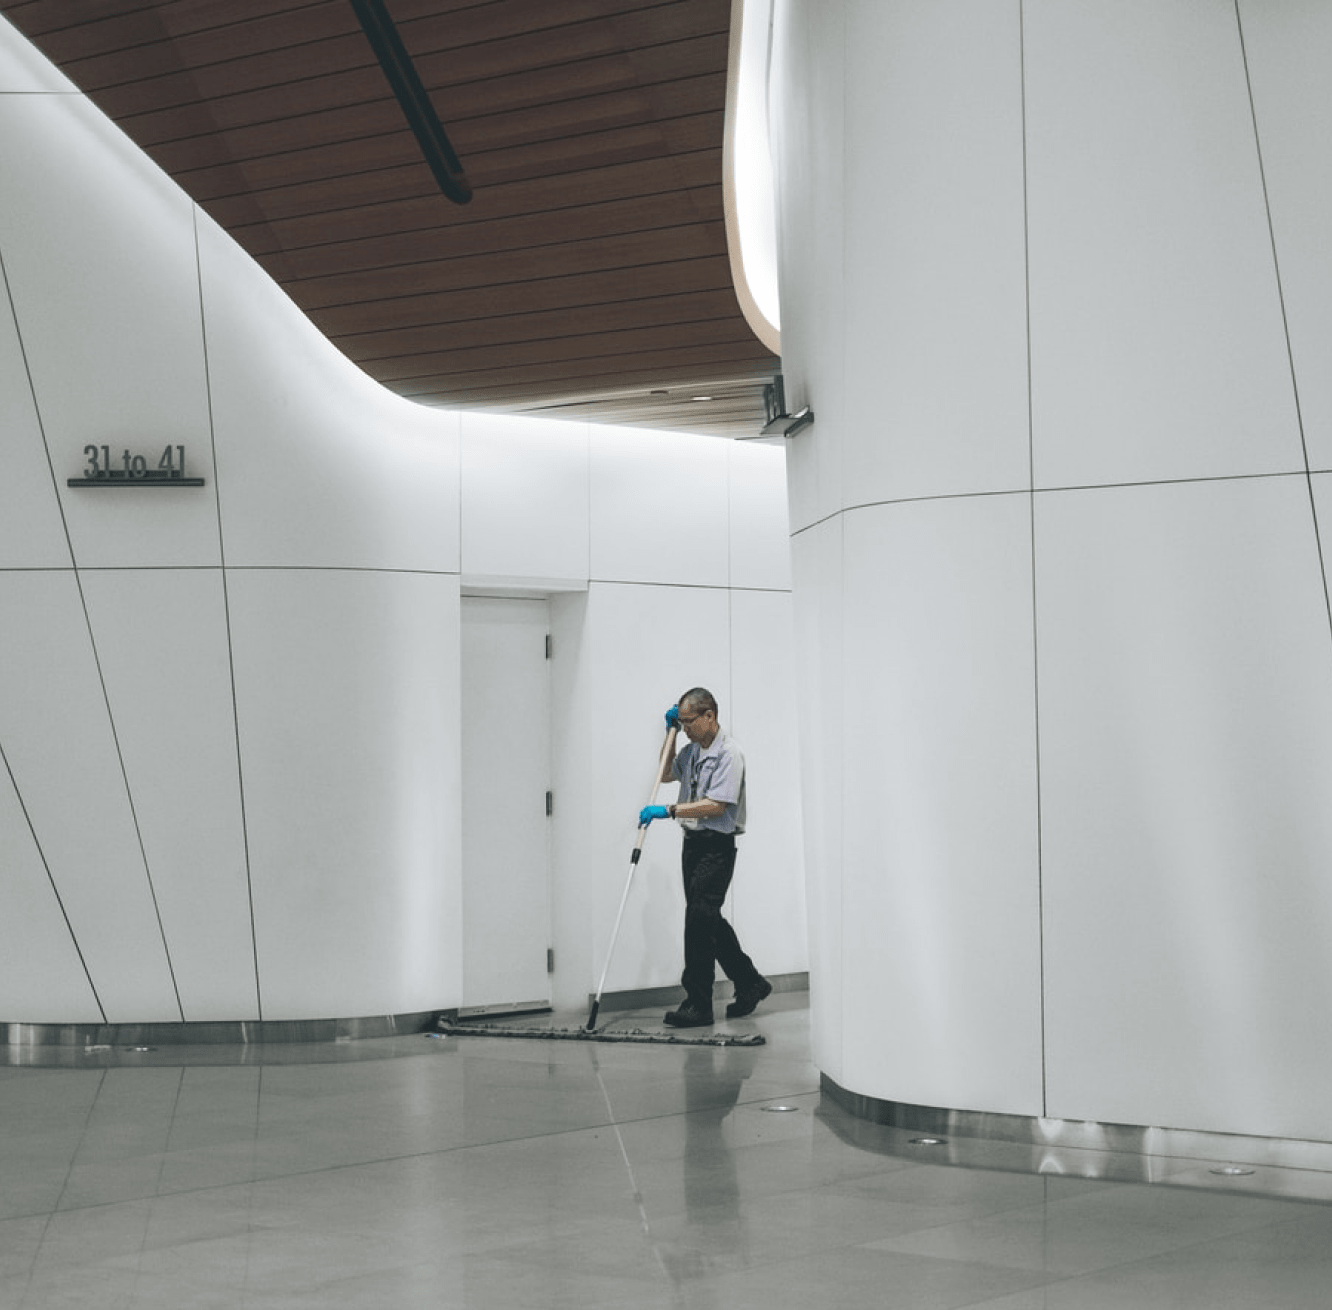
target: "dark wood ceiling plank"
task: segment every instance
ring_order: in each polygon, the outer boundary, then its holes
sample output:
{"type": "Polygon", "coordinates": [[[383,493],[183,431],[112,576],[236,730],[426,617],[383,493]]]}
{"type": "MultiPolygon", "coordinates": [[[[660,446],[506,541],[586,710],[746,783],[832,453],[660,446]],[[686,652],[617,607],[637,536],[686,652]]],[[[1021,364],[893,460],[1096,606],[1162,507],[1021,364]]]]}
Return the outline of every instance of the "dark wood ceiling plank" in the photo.
{"type": "Polygon", "coordinates": [[[31,39],[33,34],[48,34],[69,28],[92,24],[142,10],[150,10],[156,7],[151,0],[85,0],[75,11],[71,6],[52,4],[50,0],[19,0],[3,5],[6,18],[31,39]]]}
{"type": "Polygon", "coordinates": [[[568,173],[579,173],[654,157],[687,159],[682,171],[681,184],[692,184],[703,180],[720,182],[720,164],[704,173],[688,171],[706,148],[717,144],[724,117],[720,108],[714,113],[698,114],[578,137],[537,142],[471,156],[470,172],[475,185],[488,188],[535,178],[556,179],[568,173]]]}
{"type": "Polygon", "coordinates": [[[512,314],[456,320],[445,319],[414,327],[396,327],[368,333],[342,332],[337,340],[341,348],[359,362],[388,358],[397,359],[474,344],[504,347],[515,342],[539,340],[546,336],[566,334],[573,336],[630,331],[647,326],[694,322],[727,317],[740,320],[733,289],[729,285],[724,289],[666,294],[657,297],[590,305],[563,305],[545,311],[524,311],[520,305],[512,314]]]}
{"type": "Polygon", "coordinates": [[[671,82],[705,74],[726,71],[727,45],[724,38],[710,35],[660,45],[651,49],[651,72],[629,52],[538,68],[506,70],[471,84],[460,79],[448,53],[416,58],[417,66],[443,117],[450,125],[478,115],[558,103],[566,99],[671,82]]]}
{"type": "Polygon", "coordinates": [[[506,285],[479,287],[356,305],[307,310],[310,317],[330,336],[358,334],[460,319],[472,319],[581,305],[603,305],[663,295],[730,288],[729,260],[723,256],[604,272],[576,277],[556,277],[506,285]]]}
{"type": "MultiPolygon", "coordinates": [[[[700,177],[720,195],[721,151],[713,148],[686,155],[644,159],[545,178],[521,179],[487,189],[482,207],[453,208],[447,227],[459,230],[476,225],[485,226],[505,217],[536,218],[568,208],[641,200],[648,203],[670,191],[694,191],[700,177]]],[[[397,235],[433,234],[441,229],[442,208],[437,193],[387,204],[371,204],[291,217],[275,225],[233,226],[231,230],[248,249],[266,248],[265,241],[274,240],[273,248],[296,252],[325,245],[387,239],[397,235]]]]}
{"type": "Polygon", "coordinates": [[[301,279],[321,277],[332,272],[348,274],[399,265],[424,263],[441,257],[454,258],[512,250],[527,250],[556,244],[568,238],[571,232],[584,239],[660,229],[691,223],[725,221],[717,187],[704,186],[584,205],[546,213],[527,213],[480,222],[400,232],[301,248],[285,247],[284,253],[293,291],[301,279]]]}
{"type": "MultiPolygon", "coordinates": [[[[162,68],[201,67],[359,30],[353,11],[344,0],[182,0],[178,3],[103,3],[93,0],[62,6],[43,3],[6,5],[11,20],[55,61],[79,74],[80,86],[102,85],[96,59],[124,50],[142,47],[144,76],[162,68]],[[145,47],[170,41],[177,51],[168,65],[145,47]]],[[[455,0],[394,0],[390,10],[412,55],[487,45],[496,48],[496,58],[524,57],[509,42],[547,43],[556,57],[567,57],[565,50],[552,44],[563,30],[582,28],[581,47],[584,51],[652,44],[727,28],[727,0],[535,0],[455,0]]]]}
{"type": "Polygon", "coordinates": [[[462,344],[455,349],[375,360],[376,377],[393,380],[396,385],[432,376],[445,376],[454,369],[471,370],[496,364],[514,367],[595,359],[611,359],[619,355],[675,349],[692,345],[727,346],[740,342],[751,348],[756,342],[741,319],[729,315],[725,318],[666,325],[654,323],[621,332],[551,337],[514,343],[506,346],[462,344]]]}
{"type": "MultiPolygon", "coordinates": [[[[710,73],[673,82],[666,87],[639,87],[532,108],[453,121],[449,129],[473,158],[505,149],[550,141],[579,140],[605,131],[720,112],[725,104],[725,82],[723,74],[710,73]]],[[[232,130],[226,134],[229,160],[271,160],[274,168],[317,169],[346,149],[366,149],[367,138],[372,142],[402,129],[380,102],[306,120],[232,130]]],[[[172,164],[183,171],[192,166],[187,158],[172,164]]]]}
{"type": "MultiPolygon", "coordinates": [[[[310,41],[297,48],[265,52],[219,64],[171,68],[156,75],[136,77],[133,72],[138,51],[114,52],[97,71],[72,65],[68,73],[106,112],[119,119],[205,100],[221,125],[243,112],[263,118],[276,117],[272,105],[302,103],[309,113],[381,95],[384,80],[368,44],[359,31],[310,41]],[[246,101],[242,111],[229,102],[246,101]]],[[[705,35],[654,46],[647,61],[633,58],[634,52],[617,52],[534,67],[504,67],[484,76],[468,77],[454,52],[413,53],[413,62],[442,119],[449,125],[466,118],[638,86],[645,82],[660,83],[725,69],[727,46],[724,36],[705,35]]],[[[163,48],[175,52],[174,42],[163,48]]]]}
{"type": "MultiPolygon", "coordinates": [[[[236,23],[258,21],[276,13],[297,12],[345,2],[341,0],[159,0],[77,0],[76,4],[57,0],[24,0],[3,5],[5,13],[26,35],[71,42],[66,58],[77,58],[89,49],[117,49],[121,23],[153,21],[159,31],[192,32],[236,23]]],[[[436,0],[415,0],[433,4],[436,0]]]]}
{"type": "MultiPolygon", "coordinates": [[[[315,104],[328,104],[341,83],[356,98],[370,98],[383,93],[383,76],[368,43],[359,31],[310,42],[292,50],[279,50],[221,64],[198,67],[184,66],[147,77],[133,76],[135,50],[110,55],[102,77],[76,81],[108,113],[118,118],[157,108],[169,108],[200,102],[221,104],[248,93],[281,99],[286,91],[305,92],[315,104]]],[[[69,68],[72,77],[78,72],[77,66],[69,68]]]]}
{"type": "Polygon", "coordinates": [[[682,347],[658,351],[630,352],[588,360],[561,361],[474,370],[455,369],[418,379],[393,379],[393,389],[399,394],[409,396],[447,391],[471,395],[483,390],[502,388],[534,395],[563,389],[569,392],[581,390],[609,377],[648,375],[655,369],[677,369],[692,379],[707,375],[706,370],[717,370],[717,375],[733,373],[738,368],[753,369],[756,374],[765,371],[771,356],[753,339],[747,343],[682,347]]]}
{"type": "MultiPolygon", "coordinates": [[[[231,196],[203,201],[210,213],[226,227],[233,221],[252,222],[257,207],[270,223],[336,210],[390,204],[439,193],[423,161],[349,175],[246,193],[239,214],[231,196]]],[[[469,174],[477,193],[463,221],[474,221],[487,212],[486,192],[489,187],[545,175],[555,177],[568,172],[582,172],[640,160],[647,154],[666,154],[660,130],[655,125],[600,134],[595,139],[534,145],[518,151],[500,153],[469,163],[469,174]]],[[[697,116],[672,125],[669,144],[678,145],[686,163],[678,183],[684,187],[711,181],[719,172],[704,176],[688,170],[700,162],[701,145],[715,139],[713,116],[697,116]]],[[[440,223],[458,221],[442,198],[438,205],[440,223]]]]}
{"type": "Polygon", "coordinates": [[[392,0],[392,13],[414,58],[418,51],[487,44],[500,45],[507,39],[540,40],[561,28],[588,24],[618,32],[621,48],[638,44],[656,44],[688,35],[728,29],[730,0],[509,0],[494,0],[472,5],[462,12],[448,12],[432,0],[392,0]]]}
{"type": "MultiPolygon", "coordinates": [[[[476,82],[492,85],[498,80],[545,75],[554,70],[579,66],[595,69],[603,59],[617,65],[643,47],[652,50],[651,81],[671,75],[663,70],[696,60],[715,60],[719,44],[724,58],[730,17],[711,0],[678,0],[675,4],[620,16],[616,20],[555,26],[494,40],[480,40],[471,27],[440,16],[400,26],[401,35],[428,88],[461,88],[476,82]]],[[[549,5],[547,14],[560,14],[560,5],[549,5]]]]}
{"type": "Polygon", "coordinates": [[[308,184],[322,185],[388,168],[414,165],[422,161],[420,147],[409,131],[391,131],[385,134],[331,145],[313,145],[305,150],[254,159],[228,158],[214,165],[180,167],[176,171],[177,180],[198,202],[205,204],[239,195],[261,196],[267,192],[308,184]]]}
{"type": "Polygon", "coordinates": [[[226,153],[212,157],[240,161],[278,155],[291,155],[327,145],[404,131],[403,111],[391,97],[383,96],[374,100],[338,106],[312,114],[293,113],[260,122],[221,127],[192,116],[198,130],[186,131],[182,112],[175,108],[122,119],[126,131],[167,168],[183,170],[207,165],[211,161],[206,143],[213,139],[224,146],[226,153]]]}
{"type": "Polygon", "coordinates": [[[359,24],[347,0],[322,0],[286,8],[259,0],[213,2],[203,1],[182,12],[182,6],[161,6],[44,36],[37,44],[82,87],[91,88],[118,84],[129,68],[131,81],[284,50],[296,51],[312,40],[360,33],[359,24]]]}
{"type": "Polygon", "coordinates": [[[475,287],[497,288],[555,278],[583,277],[618,270],[633,270],[667,261],[672,264],[727,256],[724,223],[694,224],[579,240],[566,239],[551,245],[429,261],[288,282],[288,289],[308,311],[377,304],[393,315],[396,300],[447,294],[475,287]]]}
{"type": "Polygon", "coordinates": [[[152,82],[89,91],[90,98],[137,139],[132,127],[139,116],[165,112],[176,115],[180,136],[202,130],[224,130],[239,124],[263,122],[295,114],[318,114],[342,105],[374,102],[387,99],[383,74],[377,65],[366,64],[337,76],[291,78],[285,84],[215,93],[196,85],[192,73],[182,73],[152,82]]]}
{"type": "MultiPolygon", "coordinates": [[[[614,389],[621,394],[686,384],[691,386],[734,377],[734,368],[721,361],[712,369],[706,363],[662,367],[658,361],[649,359],[638,369],[615,369],[567,380],[570,384],[563,387],[548,383],[542,388],[523,384],[461,388],[450,386],[436,391],[414,393],[417,399],[429,398],[432,403],[455,404],[491,404],[503,406],[506,398],[522,397],[533,401],[543,391],[548,402],[601,390],[614,389]]],[[[750,377],[756,382],[768,375],[757,362],[750,377]]]]}
{"type": "MultiPolygon", "coordinates": [[[[192,121],[212,124],[213,131],[298,115],[317,115],[353,104],[366,104],[385,99],[384,77],[359,35],[323,41],[302,48],[297,69],[290,68],[289,52],[109,87],[88,87],[88,95],[139,141],[134,122],[142,115],[205,104],[206,116],[194,111],[192,121]]],[[[417,60],[417,68],[450,135],[469,120],[599,95],[726,71],[726,46],[712,37],[666,45],[653,52],[653,76],[648,77],[626,56],[618,55],[505,76],[469,85],[450,83],[446,60],[435,69],[429,60],[417,60]]],[[[193,131],[181,119],[180,136],[193,131]]]]}
{"type": "MultiPolygon", "coordinates": [[[[194,198],[205,201],[237,193],[345,176],[419,155],[419,148],[411,134],[403,129],[401,113],[389,114],[381,106],[362,124],[349,112],[344,121],[351,134],[310,136],[302,145],[280,151],[264,148],[274,143],[263,129],[194,137],[162,147],[149,146],[149,152],[161,167],[168,167],[194,198]]],[[[650,92],[636,91],[555,106],[548,112],[532,110],[475,121],[451,129],[451,139],[468,160],[473,178],[482,176],[488,163],[493,170],[513,167],[514,157],[502,152],[518,149],[530,158],[534,148],[548,143],[547,156],[595,149],[606,133],[645,129],[671,132],[650,92]]],[[[719,111],[724,101],[724,82],[710,77],[691,80],[672,89],[670,122],[719,111]]],[[[698,136],[685,124],[681,138],[694,141],[698,136]]],[[[326,124],[309,124],[322,132],[326,124]]]]}
{"type": "Polygon", "coordinates": [[[573,139],[620,126],[679,119],[725,109],[725,73],[709,69],[662,84],[641,84],[600,95],[592,95],[474,117],[460,117],[452,120],[451,129],[472,155],[487,153],[527,143],[573,139]]]}

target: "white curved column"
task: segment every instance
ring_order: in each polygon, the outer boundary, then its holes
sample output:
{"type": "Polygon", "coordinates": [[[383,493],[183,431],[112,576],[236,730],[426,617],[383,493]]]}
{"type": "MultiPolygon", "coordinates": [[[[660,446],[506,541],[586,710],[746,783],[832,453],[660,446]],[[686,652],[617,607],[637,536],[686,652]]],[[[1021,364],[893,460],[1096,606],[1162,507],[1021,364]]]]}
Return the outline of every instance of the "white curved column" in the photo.
{"type": "Polygon", "coordinates": [[[1332,1137],[1332,1116],[1306,1092],[1332,1074],[1317,998],[1332,990],[1332,968],[1318,927],[1332,922],[1325,793],[1332,776],[1332,641],[1319,543],[1329,429],[1321,358],[1332,339],[1326,230],[1332,183],[1318,144],[1331,111],[1332,22],[1310,8],[1034,0],[996,5],[962,0],[778,0],[774,104],[779,173],[784,362],[790,406],[813,405],[818,422],[790,443],[816,1048],[823,1071],[855,1095],[957,1109],[1304,1138],[1332,1137]]]}

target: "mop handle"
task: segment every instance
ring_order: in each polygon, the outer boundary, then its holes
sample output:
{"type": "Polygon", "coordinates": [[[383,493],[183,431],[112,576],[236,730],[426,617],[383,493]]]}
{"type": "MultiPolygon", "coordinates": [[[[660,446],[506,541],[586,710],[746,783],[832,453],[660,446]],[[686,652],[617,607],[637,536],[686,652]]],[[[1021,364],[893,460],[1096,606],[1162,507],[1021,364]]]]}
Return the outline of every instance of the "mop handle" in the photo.
{"type": "MultiPolygon", "coordinates": [[[[586,1028],[589,1032],[594,1028],[615,942],[617,938],[632,882],[634,871],[640,859],[649,824],[640,823],[635,844],[631,854],[629,872],[620,901],[607,952],[606,960],[592,1005],[586,1028]]],[[[654,804],[666,765],[668,754],[674,743],[679,727],[674,724],[668,727],[658,761],[648,805],[654,804]]]]}

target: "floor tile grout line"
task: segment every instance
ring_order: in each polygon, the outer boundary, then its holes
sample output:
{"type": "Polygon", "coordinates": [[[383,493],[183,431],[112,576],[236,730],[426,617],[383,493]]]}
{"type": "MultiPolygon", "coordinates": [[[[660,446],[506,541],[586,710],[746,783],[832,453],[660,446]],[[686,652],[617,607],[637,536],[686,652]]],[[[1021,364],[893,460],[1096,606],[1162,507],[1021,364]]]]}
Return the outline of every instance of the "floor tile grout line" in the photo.
{"type": "MultiPolygon", "coordinates": [[[[715,1107],[704,1107],[694,1110],[685,1110],[555,1129],[523,1136],[498,1138],[449,1146],[444,1148],[379,1156],[363,1160],[342,1162],[282,1173],[129,1196],[62,1207],[58,1203],[52,1209],[5,1216],[0,1223],[75,1213],[118,1205],[198,1195],[240,1187],[246,1187],[392,1164],[470,1151],[544,1140],[582,1133],[593,1133],[617,1126],[624,1127],[665,1121],[698,1113],[707,1114],[714,1112],[715,1107]]],[[[818,1095],[817,1091],[780,1096],[783,1101],[818,1095]]],[[[775,1098],[764,1096],[736,1104],[754,1105],[775,1098]]]]}

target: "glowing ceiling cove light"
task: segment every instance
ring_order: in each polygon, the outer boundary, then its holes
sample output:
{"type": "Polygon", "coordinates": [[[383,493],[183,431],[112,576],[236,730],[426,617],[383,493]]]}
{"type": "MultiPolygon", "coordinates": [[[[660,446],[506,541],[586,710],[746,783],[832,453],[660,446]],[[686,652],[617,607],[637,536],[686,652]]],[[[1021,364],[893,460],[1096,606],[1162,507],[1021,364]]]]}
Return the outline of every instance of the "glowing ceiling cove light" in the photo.
{"type": "Polygon", "coordinates": [[[767,90],[772,0],[732,0],[731,35],[727,94],[724,163],[727,234],[733,280],[743,313],[757,336],[772,352],[780,354],[780,313],[778,293],[776,223],[773,171],[768,133],[767,90]]]}

